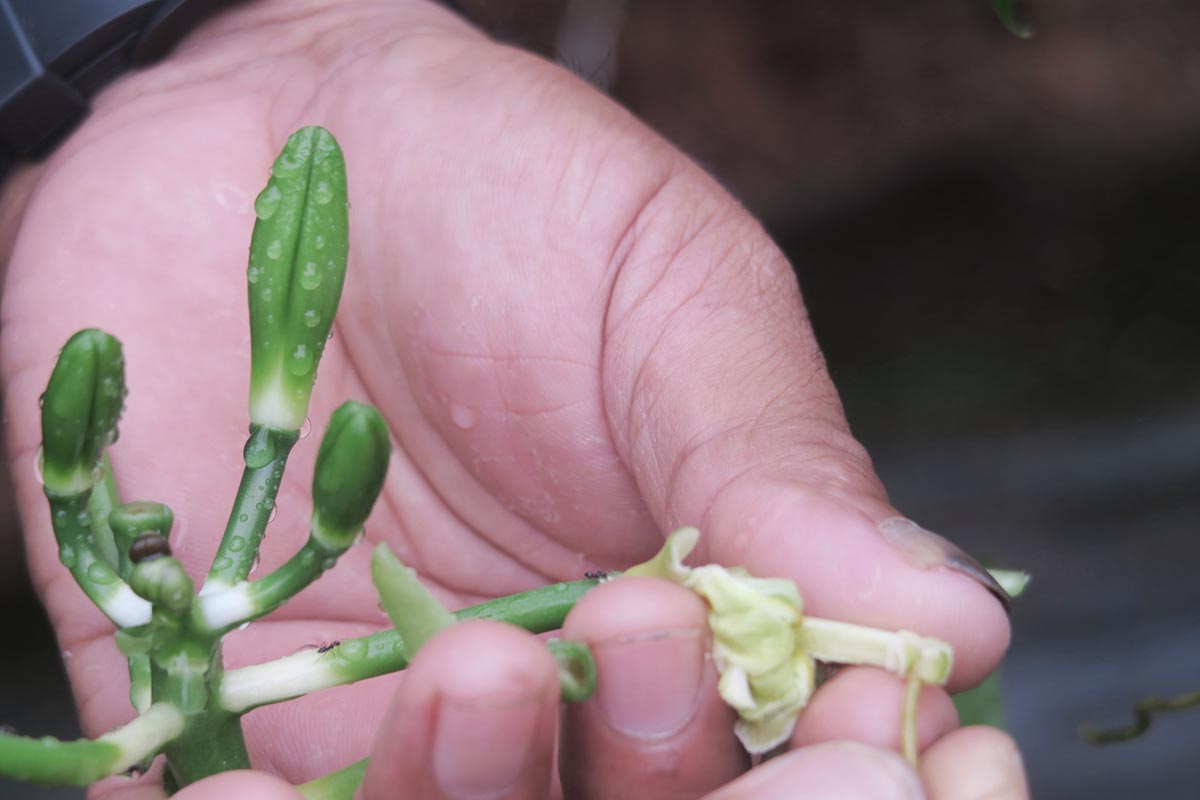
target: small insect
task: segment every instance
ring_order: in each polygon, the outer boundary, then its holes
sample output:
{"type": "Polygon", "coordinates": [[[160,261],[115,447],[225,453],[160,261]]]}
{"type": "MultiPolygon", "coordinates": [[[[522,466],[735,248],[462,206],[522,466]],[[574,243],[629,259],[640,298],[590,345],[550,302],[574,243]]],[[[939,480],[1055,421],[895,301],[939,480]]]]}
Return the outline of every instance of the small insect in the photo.
{"type": "Polygon", "coordinates": [[[609,572],[610,571],[604,570],[585,571],[585,578],[588,579],[599,580],[608,576],[609,572]]]}
{"type": "Polygon", "coordinates": [[[335,640],[330,643],[320,646],[317,651],[318,654],[322,654],[332,650],[340,645],[340,640],[335,640]]]}
{"type": "Polygon", "coordinates": [[[129,553],[130,561],[136,564],[164,556],[171,556],[171,549],[167,538],[156,532],[148,532],[140,535],[131,543],[129,553]]]}

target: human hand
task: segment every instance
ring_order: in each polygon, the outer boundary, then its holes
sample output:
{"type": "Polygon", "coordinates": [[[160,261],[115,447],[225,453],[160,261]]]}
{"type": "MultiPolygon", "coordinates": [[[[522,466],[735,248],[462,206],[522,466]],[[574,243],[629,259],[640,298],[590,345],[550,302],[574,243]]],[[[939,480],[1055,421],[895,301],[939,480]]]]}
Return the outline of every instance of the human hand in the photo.
{"type": "MultiPolygon", "coordinates": [[[[866,456],[851,436],[807,323],[790,266],[757,225],[714,182],[617,107],[555,66],[488,41],[446,11],[423,2],[261,2],[225,12],[186,40],[167,62],[114,84],[97,99],[92,117],[47,163],[11,178],[2,197],[12,253],[3,298],[3,363],[10,445],[32,570],[65,652],[86,732],[96,734],[129,717],[124,669],[106,623],[61,570],[32,463],[37,445],[36,403],[58,346],[80,326],[101,326],[125,342],[130,398],[114,463],[126,499],[157,498],[176,510],[175,553],[195,576],[207,571],[241,467],[248,355],[242,275],[256,189],[285,135],[303,124],[322,124],[337,135],[346,153],[353,204],[351,263],[335,337],[326,352],[310,415],[318,429],[346,396],[373,402],[385,415],[399,445],[368,537],[388,541],[448,605],[459,606],[603,567],[636,564],[659,548],[662,532],[688,522],[705,530],[701,558],[795,579],[814,615],[933,635],[955,645],[954,688],[972,684],[994,667],[1008,641],[1001,607],[962,572],[976,569],[937,541],[895,518],[866,456]]],[[[405,680],[382,679],[253,712],[245,724],[254,763],[298,783],[369,752],[390,691],[420,693],[416,667],[405,680]]],[[[229,640],[225,658],[231,667],[288,653],[300,646],[364,634],[383,624],[367,574],[367,548],[359,548],[279,613],[229,640]]],[[[855,669],[824,688],[805,716],[796,743],[846,738],[870,741],[899,685],[874,673],[855,669]]],[[[305,537],[314,441],[296,447],[263,552],[264,568],[279,565],[305,537]]],[[[634,743],[600,769],[568,765],[562,779],[603,797],[655,770],[672,773],[684,751],[634,743]]],[[[691,719],[674,736],[705,743],[713,768],[694,777],[694,794],[716,788],[744,767],[733,740],[691,719]]],[[[614,599],[601,615],[632,635],[664,629],[656,617],[641,628],[614,599]]],[[[566,724],[567,741],[594,742],[585,708],[566,724]]],[[[926,702],[946,709],[945,694],[928,689],[926,702]]],[[[939,715],[926,744],[950,725],[939,715]]]]}

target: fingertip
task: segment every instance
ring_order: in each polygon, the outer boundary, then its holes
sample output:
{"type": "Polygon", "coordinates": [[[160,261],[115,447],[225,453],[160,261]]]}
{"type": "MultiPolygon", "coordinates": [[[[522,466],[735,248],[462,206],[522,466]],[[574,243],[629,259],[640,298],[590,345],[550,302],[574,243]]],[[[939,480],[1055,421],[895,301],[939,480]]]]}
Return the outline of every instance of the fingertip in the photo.
{"type": "MultiPolygon", "coordinates": [[[[900,749],[902,711],[904,702],[905,684],[903,680],[880,669],[860,667],[844,669],[824,684],[815,694],[800,716],[791,740],[793,747],[802,747],[828,741],[849,740],[891,751],[900,749]]],[[[917,718],[918,747],[924,749],[958,726],[957,714],[949,695],[939,687],[926,686],[922,689],[918,703],[917,718]]]]}
{"type": "Polygon", "coordinates": [[[730,486],[715,502],[709,515],[710,551],[719,563],[744,565],[756,575],[786,577],[795,581],[805,602],[806,614],[892,630],[909,630],[948,642],[955,650],[955,668],[948,687],[954,692],[977,684],[997,666],[1010,641],[1010,625],[1004,608],[986,588],[950,563],[930,562],[914,563],[909,548],[900,547],[880,530],[878,516],[887,512],[879,504],[836,496],[834,491],[790,481],[758,478],[730,486]]]}
{"type": "Polygon", "coordinates": [[[966,800],[974,798],[987,798],[991,800],[1026,800],[1030,795],[1021,756],[1014,740],[1004,732],[988,726],[972,726],[952,732],[937,742],[922,756],[920,771],[931,800],[966,800]]]}
{"type": "Polygon", "coordinates": [[[622,577],[600,585],[585,594],[567,616],[562,631],[564,638],[595,642],[641,633],[672,629],[702,628],[707,626],[707,606],[694,592],[670,582],[654,578],[622,577]]]}
{"type": "Polygon", "coordinates": [[[361,791],[364,798],[391,798],[396,786],[406,786],[412,797],[533,796],[549,783],[558,714],[559,681],[556,663],[546,647],[531,634],[508,624],[490,621],[470,621],[452,625],[425,644],[409,666],[377,736],[361,791]]]}
{"type": "Polygon", "coordinates": [[[844,798],[871,798],[875,800],[922,800],[925,796],[916,775],[906,763],[896,754],[854,742],[840,740],[793,751],[768,761],[704,800],[788,800],[802,795],[807,800],[840,800],[844,798]]]}
{"type": "Polygon", "coordinates": [[[664,580],[628,577],[609,582],[587,593],[565,621],[564,636],[590,644],[597,663],[597,689],[592,699],[567,707],[560,760],[560,774],[565,794],[570,797],[671,796],[699,796],[730,780],[745,768],[745,755],[733,734],[734,712],[716,694],[717,675],[708,654],[707,605],[690,591],[664,580]]]}
{"type": "Polygon", "coordinates": [[[440,632],[423,646],[408,668],[404,688],[405,693],[438,694],[456,700],[468,700],[501,692],[516,695],[557,692],[557,667],[546,647],[533,635],[513,625],[485,620],[473,620],[455,624],[440,632]]]}
{"type": "MultiPolygon", "coordinates": [[[[251,770],[238,770],[216,774],[186,787],[171,797],[175,800],[228,800],[234,798],[249,800],[302,800],[302,795],[290,784],[278,777],[251,770]]],[[[134,800],[122,796],[117,800],[134,800]]]]}

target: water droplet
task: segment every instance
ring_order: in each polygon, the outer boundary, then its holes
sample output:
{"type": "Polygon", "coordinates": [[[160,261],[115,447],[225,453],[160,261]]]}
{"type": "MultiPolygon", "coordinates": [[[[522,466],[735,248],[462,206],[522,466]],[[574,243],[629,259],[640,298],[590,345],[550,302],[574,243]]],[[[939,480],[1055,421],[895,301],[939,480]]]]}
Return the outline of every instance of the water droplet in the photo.
{"type": "Polygon", "coordinates": [[[87,575],[90,580],[98,584],[108,584],[113,582],[117,577],[113,571],[105,564],[101,562],[94,562],[87,568],[87,575]]]}
{"type": "Polygon", "coordinates": [[[324,249],[325,245],[325,237],[321,234],[317,234],[314,238],[313,242],[315,249],[320,250],[324,249]]]}
{"type": "Polygon", "coordinates": [[[35,474],[38,484],[40,485],[44,484],[44,452],[42,446],[39,446],[36,451],[35,456],[33,461],[35,474]]]}
{"type": "MultiPolygon", "coordinates": [[[[244,461],[247,467],[253,469],[259,469],[268,465],[276,456],[276,446],[265,428],[257,431],[248,439],[243,452],[244,461]]],[[[261,484],[258,490],[262,490],[261,484]]]]}
{"type": "Polygon", "coordinates": [[[266,252],[268,258],[275,260],[279,259],[282,253],[282,244],[280,240],[273,240],[267,245],[266,252]]]}
{"type": "Polygon", "coordinates": [[[278,505],[271,505],[268,517],[268,524],[274,521],[278,514],[278,505]]]}
{"type": "MultiPolygon", "coordinates": [[[[261,300],[265,303],[269,303],[273,297],[273,291],[271,287],[264,287],[260,293],[261,300]]],[[[273,315],[268,315],[267,321],[270,325],[274,322],[273,315]]]]}
{"type": "Polygon", "coordinates": [[[291,373],[297,376],[303,376],[312,371],[313,363],[313,356],[310,350],[303,344],[298,344],[288,360],[288,368],[291,373]]]}
{"type": "Polygon", "coordinates": [[[342,642],[336,651],[339,657],[347,661],[354,662],[362,660],[367,655],[368,645],[360,640],[351,640],[342,642]]]}
{"type": "Polygon", "coordinates": [[[476,414],[474,410],[466,406],[455,403],[451,405],[450,410],[451,418],[455,425],[463,429],[469,429],[475,424],[476,418],[476,414]]]}
{"type": "Polygon", "coordinates": [[[555,585],[555,591],[562,592],[566,591],[567,587],[564,583],[560,583],[555,585]]]}
{"type": "Polygon", "coordinates": [[[317,559],[317,554],[310,550],[305,550],[300,557],[300,562],[303,567],[312,567],[315,563],[317,559]]]}
{"type": "Polygon", "coordinates": [[[326,571],[333,568],[336,563],[336,558],[331,557],[324,560],[321,565],[322,570],[326,571]]]}
{"type": "Polygon", "coordinates": [[[237,629],[239,631],[243,631],[249,628],[252,622],[247,621],[238,626],[237,629]]]}
{"type": "Polygon", "coordinates": [[[352,546],[361,544],[365,539],[366,535],[366,531],[364,526],[355,536],[353,541],[352,546]]]}
{"type": "Polygon", "coordinates": [[[69,649],[61,651],[61,656],[64,661],[70,661],[73,657],[73,652],[69,649]]]}
{"type": "Polygon", "coordinates": [[[256,265],[251,264],[248,269],[247,274],[248,283],[253,284],[257,283],[261,275],[261,268],[256,265]]]}
{"type": "Polygon", "coordinates": [[[245,540],[242,537],[236,536],[229,541],[228,548],[229,551],[234,553],[239,552],[245,548],[246,544],[245,540]]]}
{"type": "Polygon", "coordinates": [[[299,280],[301,286],[307,290],[314,290],[320,285],[323,276],[317,264],[312,261],[307,261],[301,269],[299,280]]]}
{"type": "Polygon", "coordinates": [[[313,328],[320,324],[321,320],[320,312],[315,309],[307,309],[302,316],[302,321],[305,326],[309,328],[313,328]]]}
{"type": "Polygon", "coordinates": [[[59,556],[61,562],[67,569],[71,569],[77,564],[77,556],[75,550],[69,546],[63,545],[65,546],[60,547],[59,556]]]}
{"type": "Polygon", "coordinates": [[[302,167],[302,161],[293,158],[293,153],[286,148],[277,158],[272,167],[271,173],[273,176],[288,177],[295,174],[302,167]]]}
{"type": "Polygon", "coordinates": [[[231,558],[222,556],[214,561],[213,570],[217,572],[224,572],[232,568],[233,563],[231,558]]]}
{"type": "Polygon", "coordinates": [[[44,407],[45,393],[43,392],[38,398],[38,404],[39,408],[44,407]]]}
{"type": "Polygon", "coordinates": [[[333,195],[333,191],[328,181],[320,180],[314,188],[312,195],[315,202],[320,205],[328,204],[331,200],[333,195]]]}
{"type": "Polygon", "coordinates": [[[252,574],[259,568],[261,559],[261,553],[256,553],[251,565],[250,569],[248,574],[252,574]]]}
{"type": "Polygon", "coordinates": [[[247,514],[244,513],[239,515],[239,521],[245,523],[243,522],[247,522],[249,518],[247,514]]]}
{"type": "Polygon", "coordinates": [[[310,418],[306,416],[299,433],[299,439],[306,439],[310,435],[312,426],[310,418]]]}
{"type": "Polygon", "coordinates": [[[274,215],[278,209],[282,198],[282,194],[279,188],[272,182],[259,194],[254,203],[255,212],[258,218],[264,220],[270,219],[274,215]]]}

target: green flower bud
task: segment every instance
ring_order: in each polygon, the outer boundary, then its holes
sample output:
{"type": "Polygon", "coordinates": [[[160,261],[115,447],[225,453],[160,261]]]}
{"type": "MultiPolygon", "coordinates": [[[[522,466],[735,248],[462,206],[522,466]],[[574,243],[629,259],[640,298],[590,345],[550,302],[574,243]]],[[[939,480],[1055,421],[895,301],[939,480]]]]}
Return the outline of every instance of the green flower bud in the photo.
{"type": "Polygon", "coordinates": [[[308,127],[294,133],[273,165],[271,178],[255,203],[257,218],[252,237],[248,270],[251,346],[250,418],[255,423],[282,430],[299,430],[304,423],[320,357],[325,346],[342,291],[348,255],[348,208],[344,158],[332,134],[320,127],[308,127]]]}
{"type": "Polygon", "coordinates": [[[131,573],[129,583],[134,592],[156,606],[161,607],[175,614],[181,614],[189,608],[195,596],[193,583],[180,563],[171,556],[162,555],[155,558],[144,559],[135,565],[131,573]]]}
{"type": "Polygon", "coordinates": [[[170,508],[161,503],[146,501],[134,501],[117,506],[109,514],[107,521],[112,532],[119,562],[119,573],[126,576],[132,568],[132,564],[140,560],[135,554],[131,559],[131,552],[139,538],[147,534],[160,534],[164,547],[173,525],[173,514],[170,508]]]}
{"type": "Polygon", "coordinates": [[[361,530],[382,488],[391,450],[389,431],[380,413],[372,406],[347,401],[335,411],[327,428],[317,456],[313,482],[313,514],[311,536],[328,549],[343,550],[349,547],[361,530]]]}
{"type": "Polygon", "coordinates": [[[102,452],[118,437],[117,425],[125,399],[124,360],[119,340],[101,331],[89,328],[73,335],[61,351],[42,400],[42,471],[46,493],[59,496],[69,496],[87,491],[95,484],[102,452]]]}

